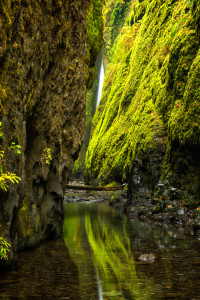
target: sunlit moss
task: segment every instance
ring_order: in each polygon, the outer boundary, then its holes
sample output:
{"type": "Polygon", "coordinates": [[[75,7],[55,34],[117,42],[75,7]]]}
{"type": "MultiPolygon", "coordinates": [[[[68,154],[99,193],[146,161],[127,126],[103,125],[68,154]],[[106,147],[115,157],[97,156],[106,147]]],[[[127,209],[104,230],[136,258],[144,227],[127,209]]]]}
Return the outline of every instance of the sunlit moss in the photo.
{"type": "Polygon", "coordinates": [[[93,83],[96,76],[96,69],[95,62],[98,54],[102,46],[103,42],[103,20],[102,16],[103,2],[102,0],[91,0],[87,14],[87,62],[88,66],[87,83],[87,88],[91,88],[93,83]]]}
{"type": "Polygon", "coordinates": [[[33,234],[33,230],[31,222],[30,210],[29,210],[27,201],[25,199],[22,207],[19,211],[18,214],[18,218],[17,222],[18,226],[18,233],[20,237],[20,238],[24,238],[33,234]]]}
{"type": "MultiPolygon", "coordinates": [[[[103,92],[101,101],[93,121],[93,134],[89,146],[86,159],[85,170],[86,181],[91,182],[96,179],[100,182],[105,183],[115,180],[120,181],[126,180],[129,175],[133,161],[141,156],[146,149],[159,149],[160,145],[166,146],[166,163],[162,170],[164,175],[171,167],[170,157],[173,140],[181,144],[187,143],[194,144],[199,144],[200,128],[198,119],[199,113],[200,94],[199,85],[200,80],[199,71],[199,4],[195,1],[145,0],[132,2],[123,27],[115,40],[110,53],[110,63],[107,67],[103,92]]],[[[108,17],[106,27],[111,25],[108,17]]]]}

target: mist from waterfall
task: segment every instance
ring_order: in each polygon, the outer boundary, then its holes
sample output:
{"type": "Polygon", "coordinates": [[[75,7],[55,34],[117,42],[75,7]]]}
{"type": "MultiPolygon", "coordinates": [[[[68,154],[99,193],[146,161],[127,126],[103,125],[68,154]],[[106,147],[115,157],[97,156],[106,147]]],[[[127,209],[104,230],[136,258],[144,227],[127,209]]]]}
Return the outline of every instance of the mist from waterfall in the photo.
{"type": "Polygon", "coordinates": [[[103,56],[101,55],[100,71],[99,74],[98,89],[97,94],[96,105],[96,109],[99,104],[101,98],[103,86],[104,80],[104,71],[103,60],[103,56]]]}

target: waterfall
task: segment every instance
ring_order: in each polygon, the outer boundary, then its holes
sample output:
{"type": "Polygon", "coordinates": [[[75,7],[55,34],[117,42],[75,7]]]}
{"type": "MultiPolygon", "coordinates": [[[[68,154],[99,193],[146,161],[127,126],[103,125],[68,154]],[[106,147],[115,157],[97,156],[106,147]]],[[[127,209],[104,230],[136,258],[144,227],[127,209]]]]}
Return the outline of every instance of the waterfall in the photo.
{"type": "Polygon", "coordinates": [[[101,97],[102,91],[104,80],[104,71],[103,60],[103,56],[101,55],[100,71],[99,73],[98,86],[97,96],[96,103],[96,109],[100,101],[101,97]]]}
{"type": "Polygon", "coordinates": [[[103,296],[102,285],[100,280],[98,274],[96,274],[97,276],[97,280],[98,290],[99,300],[103,300],[103,296]]]}

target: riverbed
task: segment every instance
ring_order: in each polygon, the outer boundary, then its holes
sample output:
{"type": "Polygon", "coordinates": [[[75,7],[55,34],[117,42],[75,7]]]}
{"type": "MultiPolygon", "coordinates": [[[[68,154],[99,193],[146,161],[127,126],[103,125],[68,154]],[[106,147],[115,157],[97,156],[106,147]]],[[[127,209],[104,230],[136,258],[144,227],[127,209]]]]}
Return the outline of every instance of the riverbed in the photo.
{"type": "Polygon", "coordinates": [[[155,225],[128,219],[120,210],[103,203],[86,204],[82,203],[75,203],[71,204],[64,204],[65,217],[63,229],[63,239],[46,242],[36,249],[23,252],[18,254],[18,264],[9,271],[0,276],[0,299],[75,299],[79,300],[136,299],[187,299],[196,300],[200,299],[200,240],[196,237],[184,235],[183,229],[171,226],[155,225]]]}

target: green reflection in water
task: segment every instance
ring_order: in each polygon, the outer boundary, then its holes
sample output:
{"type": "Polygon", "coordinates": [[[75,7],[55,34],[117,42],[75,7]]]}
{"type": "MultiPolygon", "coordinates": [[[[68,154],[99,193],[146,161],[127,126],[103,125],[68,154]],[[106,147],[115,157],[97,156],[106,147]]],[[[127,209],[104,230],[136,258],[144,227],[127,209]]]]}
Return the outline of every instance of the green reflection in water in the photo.
{"type": "Polygon", "coordinates": [[[64,204],[65,215],[64,226],[63,225],[64,240],[67,247],[70,255],[73,261],[76,265],[78,269],[79,275],[79,299],[98,299],[98,293],[95,272],[92,261],[91,256],[89,244],[87,240],[87,236],[84,227],[85,227],[84,222],[85,224],[84,217],[84,206],[75,204],[64,204]]]}
{"type": "Polygon", "coordinates": [[[85,216],[85,226],[89,242],[93,252],[93,262],[99,278],[101,278],[103,295],[117,296],[117,299],[152,299],[147,295],[152,294],[150,287],[146,288],[146,292],[144,292],[144,288],[139,284],[136,272],[135,263],[134,258],[130,250],[130,240],[126,231],[126,220],[124,217],[121,225],[123,230],[119,231],[113,226],[109,226],[101,214],[95,217],[87,213],[85,216]]]}
{"type": "Polygon", "coordinates": [[[126,218],[117,216],[114,209],[107,206],[87,205],[82,205],[72,204],[66,206],[65,210],[66,214],[64,225],[64,236],[65,242],[69,250],[71,256],[78,268],[80,281],[80,290],[83,294],[81,299],[86,299],[84,295],[90,295],[90,299],[140,299],[152,299],[153,290],[151,282],[138,280],[134,258],[130,248],[130,240],[127,234],[126,227],[126,218]]]}

